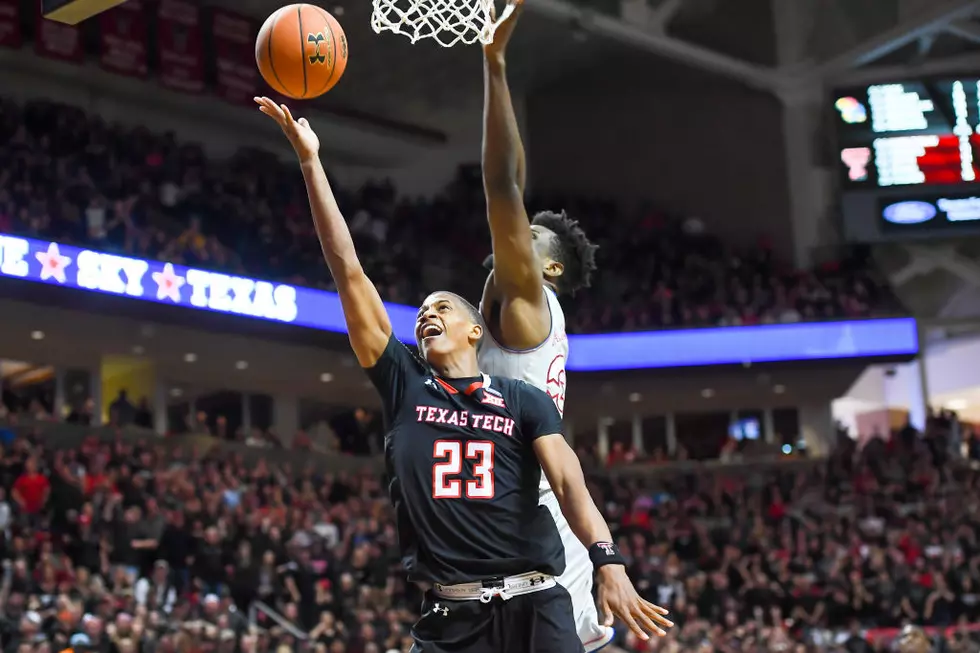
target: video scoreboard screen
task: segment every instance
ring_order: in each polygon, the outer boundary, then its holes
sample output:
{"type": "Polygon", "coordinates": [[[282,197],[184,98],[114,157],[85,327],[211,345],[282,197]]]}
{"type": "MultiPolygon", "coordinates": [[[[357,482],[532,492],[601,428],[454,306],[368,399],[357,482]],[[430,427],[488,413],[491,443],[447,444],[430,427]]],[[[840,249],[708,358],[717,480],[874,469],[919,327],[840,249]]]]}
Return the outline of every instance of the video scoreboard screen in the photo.
{"type": "Polygon", "coordinates": [[[980,235],[980,77],[953,78],[881,83],[864,87],[838,90],[832,98],[837,134],[837,154],[843,192],[845,231],[852,240],[869,241],[908,237],[948,236],[969,231],[980,235]]]}

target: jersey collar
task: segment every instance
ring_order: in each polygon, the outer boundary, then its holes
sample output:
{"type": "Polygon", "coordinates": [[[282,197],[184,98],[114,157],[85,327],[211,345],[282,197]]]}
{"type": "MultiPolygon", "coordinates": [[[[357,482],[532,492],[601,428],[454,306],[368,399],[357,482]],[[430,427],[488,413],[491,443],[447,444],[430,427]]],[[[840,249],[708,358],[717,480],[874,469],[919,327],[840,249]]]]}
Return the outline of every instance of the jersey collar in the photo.
{"type": "Polygon", "coordinates": [[[434,380],[446,391],[451,395],[462,394],[469,396],[473,395],[477,390],[490,388],[491,380],[487,374],[481,373],[480,377],[476,380],[472,381],[464,390],[459,390],[447,381],[438,376],[433,375],[434,380]]]}

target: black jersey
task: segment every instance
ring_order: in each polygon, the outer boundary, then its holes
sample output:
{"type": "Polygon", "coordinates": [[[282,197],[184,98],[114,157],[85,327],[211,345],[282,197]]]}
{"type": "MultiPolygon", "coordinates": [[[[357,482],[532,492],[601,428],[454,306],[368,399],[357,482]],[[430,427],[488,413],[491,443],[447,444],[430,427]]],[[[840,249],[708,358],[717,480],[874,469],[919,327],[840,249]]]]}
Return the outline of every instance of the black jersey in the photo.
{"type": "Polygon", "coordinates": [[[545,393],[521,381],[491,377],[445,380],[436,376],[412,353],[393,337],[376,365],[366,371],[382,396],[387,428],[385,451],[390,496],[396,511],[400,547],[409,579],[449,585],[537,571],[558,576],[565,570],[564,549],[553,518],[546,507],[538,507],[541,467],[531,443],[538,437],[561,433],[561,419],[551,399],[545,393]]]}

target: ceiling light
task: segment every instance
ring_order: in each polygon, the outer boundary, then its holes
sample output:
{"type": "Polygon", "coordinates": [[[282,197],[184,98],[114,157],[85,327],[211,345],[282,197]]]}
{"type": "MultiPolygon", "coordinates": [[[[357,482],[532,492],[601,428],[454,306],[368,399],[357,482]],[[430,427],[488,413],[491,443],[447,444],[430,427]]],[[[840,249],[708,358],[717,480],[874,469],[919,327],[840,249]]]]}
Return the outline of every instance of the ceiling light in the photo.
{"type": "Polygon", "coordinates": [[[969,405],[968,401],[966,399],[958,398],[945,402],[944,407],[949,410],[956,411],[961,411],[967,409],[969,405]]]}
{"type": "Polygon", "coordinates": [[[706,399],[712,398],[712,397],[716,395],[714,390],[710,388],[706,388],[701,391],[701,396],[706,399]]]}
{"type": "Polygon", "coordinates": [[[333,381],[334,376],[330,373],[322,373],[320,376],[320,381],[324,383],[328,383],[332,381],[333,381]]]}
{"type": "Polygon", "coordinates": [[[30,337],[34,340],[38,341],[44,339],[45,335],[43,331],[37,330],[31,331],[30,337]]]}
{"type": "Polygon", "coordinates": [[[178,387],[173,387],[175,388],[171,388],[169,394],[173,397],[180,397],[184,394],[182,389],[178,387]]]}
{"type": "Polygon", "coordinates": [[[637,403],[641,401],[642,397],[640,393],[634,392],[629,395],[629,401],[632,403],[637,403]]]}
{"type": "Polygon", "coordinates": [[[137,345],[135,346],[134,346],[132,350],[133,354],[138,355],[136,356],[142,355],[146,352],[143,346],[137,345]]]}
{"type": "Polygon", "coordinates": [[[786,389],[785,386],[781,384],[776,384],[778,385],[773,386],[773,392],[776,394],[784,394],[786,389]]]}
{"type": "Polygon", "coordinates": [[[243,360],[241,360],[236,362],[235,366],[237,370],[246,370],[248,367],[248,362],[243,360]]]}
{"type": "Polygon", "coordinates": [[[192,353],[186,353],[184,356],[184,361],[188,363],[193,363],[197,361],[197,358],[196,354],[192,353]]]}

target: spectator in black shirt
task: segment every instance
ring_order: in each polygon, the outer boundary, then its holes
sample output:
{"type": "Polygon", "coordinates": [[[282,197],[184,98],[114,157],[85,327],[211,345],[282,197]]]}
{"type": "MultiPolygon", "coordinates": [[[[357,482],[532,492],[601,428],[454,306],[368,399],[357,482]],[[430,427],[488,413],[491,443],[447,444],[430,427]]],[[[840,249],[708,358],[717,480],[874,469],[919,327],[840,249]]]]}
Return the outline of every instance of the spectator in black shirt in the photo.
{"type": "Polygon", "coordinates": [[[226,580],[225,562],[220,533],[217,527],[211,525],[205,530],[203,539],[199,540],[193,558],[192,573],[196,584],[204,593],[217,594],[222,593],[222,587],[226,580]]]}

